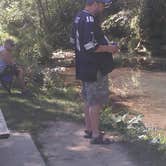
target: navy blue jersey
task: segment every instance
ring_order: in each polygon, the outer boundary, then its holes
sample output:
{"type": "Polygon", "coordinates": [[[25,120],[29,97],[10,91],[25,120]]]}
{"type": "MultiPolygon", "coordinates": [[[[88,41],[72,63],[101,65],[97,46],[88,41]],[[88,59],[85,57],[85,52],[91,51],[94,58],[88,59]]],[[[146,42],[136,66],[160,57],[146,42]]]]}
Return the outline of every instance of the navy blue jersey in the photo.
{"type": "MultiPolygon", "coordinates": [[[[75,50],[76,56],[76,77],[81,80],[84,81],[95,81],[97,77],[97,71],[101,69],[101,68],[104,69],[101,66],[102,62],[104,64],[103,59],[107,60],[101,54],[97,53],[95,53],[95,51],[99,45],[108,45],[109,43],[108,39],[107,39],[102,30],[97,19],[91,14],[88,11],[84,10],[80,12],[79,12],[74,20],[72,31],[72,36],[71,34],[70,42],[72,43],[75,50]]],[[[104,74],[108,72],[103,72],[104,74]]]]}
{"type": "Polygon", "coordinates": [[[86,10],[82,10],[84,11],[79,12],[76,17],[74,21],[73,26],[71,38],[70,40],[72,44],[73,44],[75,49],[78,53],[82,53],[87,54],[90,52],[94,52],[98,45],[107,45],[108,43],[108,39],[106,38],[99,25],[97,19],[87,11],[86,10]]]}

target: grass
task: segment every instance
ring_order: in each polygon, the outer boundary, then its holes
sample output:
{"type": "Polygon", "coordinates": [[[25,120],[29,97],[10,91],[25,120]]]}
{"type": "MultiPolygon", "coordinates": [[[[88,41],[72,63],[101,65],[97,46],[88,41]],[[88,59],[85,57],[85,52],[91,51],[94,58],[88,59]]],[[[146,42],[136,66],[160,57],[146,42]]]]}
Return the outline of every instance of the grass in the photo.
{"type": "MultiPolygon", "coordinates": [[[[34,93],[35,97],[31,98],[24,98],[20,96],[18,91],[15,90],[12,96],[8,95],[4,90],[0,89],[0,106],[7,120],[8,125],[10,129],[18,131],[36,132],[43,127],[43,124],[45,124],[49,121],[56,121],[60,119],[63,120],[72,120],[78,122],[83,122],[83,111],[82,113],[83,104],[79,95],[75,88],[70,86],[66,88],[62,86],[63,87],[56,87],[49,89],[46,91],[39,90],[34,89],[34,93]]],[[[140,115],[135,112],[131,111],[127,107],[121,108],[116,108],[116,113],[112,113],[112,107],[108,107],[101,113],[101,127],[106,130],[111,130],[115,129],[120,131],[122,134],[126,134],[131,138],[137,137],[144,134],[143,130],[146,129],[145,128],[140,119],[140,115]],[[129,123],[128,123],[131,119],[137,117],[134,122],[133,122],[135,126],[128,130],[129,123]]],[[[148,134],[145,139],[152,140],[153,138],[160,139],[160,144],[166,144],[165,133],[157,130],[148,129],[148,134]]]]}
{"type": "MultiPolygon", "coordinates": [[[[35,97],[31,98],[24,98],[19,95],[17,90],[14,90],[13,96],[9,96],[4,90],[0,89],[0,107],[2,110],[7,121],[8,125],[11,130],[22,132],[30,132],[32,135],[39,149],[43,146],[37,143],[37,136],[40,131],[47,127],[47,122],[52,121],[63,120],[68,121],[83,122],[83,115],[82,110],[83,104],[79,95],[76,89],[72,86],[68,87],[58,86],[60,87],[53,87],[49,89],[42,90],[36,87],[32,87],[35,97]]],[[[151,149],[152,146],[156,153],[163,159],[166,153],[166,138],[164,134],[160,131],[148,130],[145,137],[142,139],[138,139],[138,136],[146,134],[143,131],[144,128],[142,122],[136,124],[136,127],[129,129],[127,128],[129,120],[124,116],[127,115],[134,117],[139,116],[139,115],[129,110],[125,107],[113,113],[111,107],[104,110],[101,116],[101,127],[108,131],[112,131],[114,130],[118,131],[127,138],[127,141],[134,143],[134,147],[138,142],[139,147],[151,149]],[[150,141],[157,141],[156,143],[149,144],[150,141]]]]}
{"type": "Polygon", "coordinates": [[[12,96],[9,96],[6,92],[1,89],[0,92],[0,107],[2,110],[7,121],[9,128],[13,130],[21,131],[34,132],[38,131],[45,122],[50,121],[55,121],[59,119],[70,120],[75,119],[76,121],[81,120],[82,116],[80,100],[78,97],[73,95],[73,92],[71,93],[72,90],[66,91],[63,89],[56,89],[56,93],[54,90],[54,94],[48,95],[41,91],[37,93],[35,93],[35,97],[31,98],[24,98],[19,95],[18,96],[18,91],[15,91],[12,96]]]}

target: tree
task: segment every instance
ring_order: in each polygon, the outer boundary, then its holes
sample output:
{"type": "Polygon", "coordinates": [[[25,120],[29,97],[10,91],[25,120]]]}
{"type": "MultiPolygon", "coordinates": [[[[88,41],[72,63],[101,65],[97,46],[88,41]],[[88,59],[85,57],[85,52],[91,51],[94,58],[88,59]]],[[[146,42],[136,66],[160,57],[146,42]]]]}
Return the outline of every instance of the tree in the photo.
{"type": "Polygon", "coordinates": [[[52,51],[61,48],[65,48],[65,49],[69,47],[69,37],[72,20],[74,16],[81,6],[83,1],[81,0],[33,0],[1,0],[0,5],[1,10],[0,17],[1,28],[11,36],[15,37],[18,42],[20,53],[24,56],[31,56],[36,57],[42,61],[47,61],[50,56],[52,51]]]}
{"type": "Polygon", "coordinates": [[[144,0],[142,6],[140,21],[141,32],[141,36],[144,41],[145,46],[151,51],[153,57],[154,56],[160,56],[165,57],[166,55],[166,30],[165,32],[166,26],[166,1],[164,0],[144,0]]]}

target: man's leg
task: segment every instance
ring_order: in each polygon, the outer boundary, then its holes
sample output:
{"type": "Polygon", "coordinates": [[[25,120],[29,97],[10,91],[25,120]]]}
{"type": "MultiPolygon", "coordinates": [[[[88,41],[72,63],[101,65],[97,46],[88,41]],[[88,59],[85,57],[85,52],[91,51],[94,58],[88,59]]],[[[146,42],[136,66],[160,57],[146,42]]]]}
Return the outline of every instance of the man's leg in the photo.
{"type": "Polygon", "coordinates": [[[91,132],[92,130],[90,116],[90,109],[88,105],[85,105],[84,111],[85,115],[85,127],[87,131],[91,132]]]}
{"type": "Polygon", "coordinates": [[[90,116],[92,129],[93,135],[93,137],[91,141],[91,144],[110,144],[111,142],[108,138],[104,138],[104,133],[100,132],[99,124],[100,116],[100,111],[102,111],[103,106],[109,101],[109,97],[108,80],[106,75],[106,77],[102,76],[99,72],[98,79],[98,80],[89,86],[89,92],[88,94],[89,100],[88,100],[91,106],[90,109],[90,116]]]}
{"type": "Polygon", "coordinates": [[[82,85],[82,96],[85,104],[84,107],[85,121],[85,131],[87,136],[89,136],[89,133],[93,132],[92,131],[90,119],[89,108],[88,99],[87,101],[87,97],[88,93],[87,95],[88,92],[87,83],[83,82],[82,85]]]}
{"type": "Polygon", "coordinates": [[[95,106],[91,106],[89,110],[90,115],[90,119],[91,125],[93,136],[94,138],[99,136],[100,134],[99,126],[100,112],[102,108],[100,105],[93,105],[95,106]]]}
{"type": "Polygon", "coordinates": [[[91,131],[91,138],[93,133],[93,137],[98,137],[99,135],[99,117],[101,109],[101,106],[99,104],[95,104],[98,102],[96,102],[97,98],[96,100],[97,93],[96,95],[97,87],[97,83],[95,82],[85,82],[87,83],[83,83],[83,87],[82,92],[84,99],[85,103],[87,103],[85,109],[84,108],[85,112],[85,119],[86,129],[89,131],[91,131]]]}

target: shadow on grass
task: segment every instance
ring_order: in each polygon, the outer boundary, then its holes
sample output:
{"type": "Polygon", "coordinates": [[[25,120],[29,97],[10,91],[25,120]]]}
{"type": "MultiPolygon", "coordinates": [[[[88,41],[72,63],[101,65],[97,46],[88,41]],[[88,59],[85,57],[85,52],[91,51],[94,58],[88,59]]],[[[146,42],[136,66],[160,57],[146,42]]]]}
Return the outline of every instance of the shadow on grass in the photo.
{"type": "Polygon", "coordinates": [[[42,128],[44,122],[51,121],[55,121],[59,119],[70,120],[80,121],[82,119],[82,115],[80,105],[78,105],[77,101],[73,102],[67,100],[67,97],[63,100],[58,100],[59,97],[50,99],[44,96],[40,95],[36,97],[27,99],[22,97],[18,94],[14,94],[10,96],[6,93],[2,91],[0,91],[0,107],[2,110],[7,121],[9,128],[13,130],[21,131],[36,132],[38,129],[42,128]]]}

